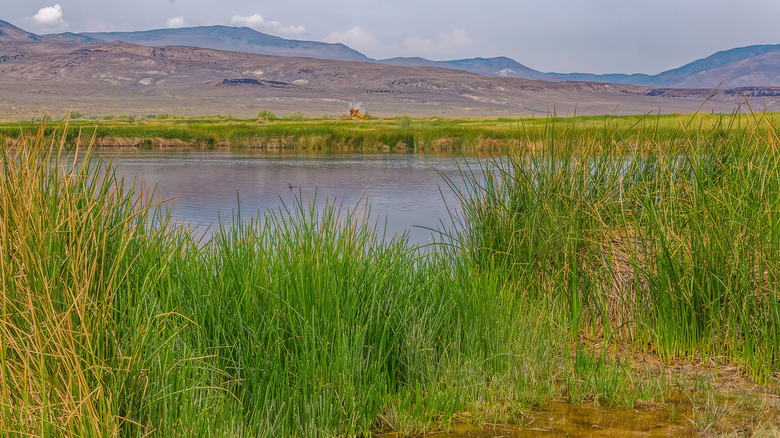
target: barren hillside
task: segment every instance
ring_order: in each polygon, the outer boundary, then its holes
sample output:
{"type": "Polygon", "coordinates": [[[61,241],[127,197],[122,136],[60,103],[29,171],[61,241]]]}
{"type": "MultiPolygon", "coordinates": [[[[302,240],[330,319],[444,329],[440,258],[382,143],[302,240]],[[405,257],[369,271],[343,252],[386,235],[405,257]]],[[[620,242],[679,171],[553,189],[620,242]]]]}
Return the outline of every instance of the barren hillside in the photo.
{"type": "MultiPolygon", "coordinates": [[[[673,90],[636,86],[581,82],[548,82],[520,79],[489,77],[452,69],[385,65],[377,63],[282,57],[187,47],[151,47],[126,44],[88,44],[70,41],[20,42],[0,42],[0,119],[20,119],[46,112],[60,115],[70,108],[88,114],[136,114],[165,112],[187,115],[219,113],[250,116],[265,108],[282,114],[299,110],[311,115],[344,113],[350,102],[362,102],[365,109],[375,115],[454,116],[480,117],[542,115],[555,111],[559,114],[590,114],[668,112],[693,112],[700,106],[708,94],[707,90],[673,90]]],[[[723,90],[704,105],[703,111],[731,111],[744,102],[741,92],[723,90]]],[[[778,109],[780,89],[762,88],[753,93],[752,106],[778,109]]]]}

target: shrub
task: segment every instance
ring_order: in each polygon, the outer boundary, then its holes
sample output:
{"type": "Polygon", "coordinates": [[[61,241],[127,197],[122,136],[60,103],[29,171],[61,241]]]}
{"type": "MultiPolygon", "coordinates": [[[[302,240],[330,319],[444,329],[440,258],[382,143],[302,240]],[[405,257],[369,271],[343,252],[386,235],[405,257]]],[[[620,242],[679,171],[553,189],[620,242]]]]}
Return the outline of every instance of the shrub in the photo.
{"type": "Polygon", "coordinates": [[[267,109],[262,109],[258,114],[257,118],[259,119],[268,121],[273,120],[277,120],[278,118],[274,113],[267,109]]]}

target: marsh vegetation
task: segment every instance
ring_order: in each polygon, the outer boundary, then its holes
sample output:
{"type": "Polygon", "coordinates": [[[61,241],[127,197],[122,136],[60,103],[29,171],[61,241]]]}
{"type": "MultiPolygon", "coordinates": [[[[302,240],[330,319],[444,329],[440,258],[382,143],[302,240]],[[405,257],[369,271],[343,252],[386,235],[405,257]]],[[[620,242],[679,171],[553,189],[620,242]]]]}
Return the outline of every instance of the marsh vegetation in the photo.
{"type": "MultiPolygon", "coordinates": [[[[251,149],[338,153],[342,152],[433,153],[442,151],[468,154],[481,153],[503,154],[508,151],[535,149],[547,146],[553,136],[573,142],[591,143],[597,141],[603,146],[612,145],[619,150],[658,148],[673,150],[694,137],[700,142],[715,141],[720,135],[732,138],[749,136],[759,131],[764,132],[775,122],[757,123],[751,114],[682,116],[676,115],[550,117],[515,119],[448,119],[438,118],[416,119],[406,116],[355,120],[327,117],[303,120],[295,113],[279,117],[265,110],[259,113],[257,118],[245,119],[224,115],[190,118],[167,114],[132,116],[123,115],[69,120],[70,129],[64,133],[67,147],[81,146],[116,147],[146,149],[172,148],[191,149],[251,149]]],[[[0,142],[15,142],[20,133],[36,128],[39,121],[25,122],[0,122],[0,142]]],[[[55,123],[44,127],[48,136],[56,129],[55,123]]]]}
{"type": "MultiPolygon", "coordinates": [[[[451,181],[462,208],[453,229],[441,230],[439,245],[423,256],[403,235],[385,236],[370,218],[329,205],[319,210],[301,202],[279,211],[221,227],[208,242],[199,241],[145,190],[129,190],[108,164],[64,154],[78,129],[43,125],[21,133],[3,150],[0,186],[0,271],[2,275],[0,326],[0,432],[15,436],[360,436],[389,432],[411,435],[464,423],[530,425],[535,413],[556,401],[664,411],[670,424],[682,424],[690,433],[771,430],[777,418],[780,334],[780,152],[772,114],[746,115],[481,121],[323,122],[294,124],[295,129],[329,130],[346,145],[362,129],[410,130],[416,145],[429,131],[464,144],[492,129],[506,140],[501,153],[461,172],[465,187],[451,181]],[[726,375],[736,384],[725,388],[726,375]]],[[[128,129],[175,129],[128,125],[128,129]]]]}

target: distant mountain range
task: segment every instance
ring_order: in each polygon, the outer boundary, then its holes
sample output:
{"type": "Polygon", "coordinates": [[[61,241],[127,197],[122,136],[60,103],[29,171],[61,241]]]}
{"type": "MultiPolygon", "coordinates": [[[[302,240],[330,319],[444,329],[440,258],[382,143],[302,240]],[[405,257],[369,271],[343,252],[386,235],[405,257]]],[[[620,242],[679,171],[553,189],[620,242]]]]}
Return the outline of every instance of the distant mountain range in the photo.
{"type": "Polygon", "coordinates": [[[601,75],[582,73],[565,74],[561,73],[546,73],[532,69],[510,58],[505,57],[483,58],[476,58],[448,61],[433,61],[422,58],[412,57],[399,57],[395,58],[376,61],[386,64],[404,66],[429,66],[458,69],[488,76],[517,78],[559,82],[564,81],[584,81],[641,85],[649,85],[650,76],[641,74],[628,75],[624,74],[611,74],[601,75]]]}
{"type": "Polygon", "coordinates": [[[780,45],[756,45],[718,52],[706,58],[695,61],[676,69],[666,71],[656,75],[636,74],[606,74],[600,75],[584,73],[545,73],[532,69],[506,57],[468,59],[451,61],[432,61],[421,58],[396,58],[378,61],[386,64],[413,66],[434,66],[459,69],[489,76],[509,77],[550,81],[582,81],[678,88],[714,88],[724,81],[723,88],[763,86],[780,86],[780,45]]]}
{"type": "Polygon", "coordinates": [[[0,41],[21,41],[62,40],[96,44],[115,42],[129,43],[155,47],[168,46],[187,46],[270,55],[353,61],[374,62],[398,66],[419,66],[438,67],[461,70],[487,76],[517,78],[558,82],[565,81],[581,81],[677,88],[713,88],[725,80],[724,88],[760,86],[780,86],[780,45],[756,45],[718,52],[708,57],[656,75],[636,74],[603,74],[543,72],[535,70],[507,57],[477,58],[447,61],[436,61],[415,57],[403,57],[381,60],[374,60],[345,45],[287,39],[258,32],[248,27],[208,26],[129,32],[93,32],[38,35],[27,32],[7,22],[0,21],[0,41]]]}
{"type": "MultiPolygon", "coordinates": [[[[737,110],[748,97],[753,107],[775,111],[780,107],[780,88],[761,87],[720,90],[711,96],[707,88],[669,88],[622,84],[559,80],[573,76],[540,73],[506,58],[462,60],[442,64],[422,59],[370,60],[344,46],[269,37],[245,28],[212,27],[129,33],[131,37],[161,46],[114,42],[117,34],[76,34],[36,35],[0,21],[0,118],[22,120],[45,113],[66,114],[71,108],[83,114],[154,114],[165,113],[186,115],[231,114],[249,118],[264,108],[281,115],[299,111],[309,114],[343,114],[353,102],[363,102],[372,115],[391,117],[404,113],[417,117],[513,117],[552,114],[636,114],[705,111],[727,113],[737,110]],[[248,50],[308,56],[279,56],[241,51],[248,50]],[[219,45],[233,50],[193,47],[193,45],[219,45]],[[319,59],[315,56],[359,58],[355,60],[319,59]],[[521,74],[534,79],[512,78],[521,74]],[[407,66],[421,62],[428,66],[407,66]],[[192,36],[190,41],[177,39],[192,36]]],[[[712,65],[713,75],[740,60],[712,65]]],[[[668,75],[691,80],[685,69],[668,75]]],[[[766,51],[747,59],[771,56],[774,51],[766,51]]]]}

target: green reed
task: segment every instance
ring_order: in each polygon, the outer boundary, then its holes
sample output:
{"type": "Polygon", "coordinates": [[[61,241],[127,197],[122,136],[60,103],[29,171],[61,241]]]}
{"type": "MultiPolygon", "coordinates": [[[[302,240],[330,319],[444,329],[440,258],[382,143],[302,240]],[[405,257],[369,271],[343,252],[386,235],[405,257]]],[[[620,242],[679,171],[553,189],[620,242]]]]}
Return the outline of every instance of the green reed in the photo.
{"type": "MultiPolygon", "coordinates": [[[[463,172],[470,183],[460,194],[467,230],[463,237],[464,253],[485,269],[501,269],[520,297],[530,302],[543,301],[556,308],[572,336],[585,332],[612,341],[622,340],[641,349],[654,351],[666,359],[700,356],[736,363],[760,382],[779,370],[780,324],[776,281],[779,271],[780,157],[773,125],[765,115],[757,115],[734,135],[720,122],[717,134],[695,127],[698,118],[681,118],[676,140],[655,142],[655,133],[642,131],[609,133],[609,137],[621,136],[622,141],[605,143],[602,138],[573,138],[565,128],[551,124],[543,148],[516,150],[479,168],[463,172]]],[[[744,120],[743,116],[734,115],[728,126],[744,120]]]]}
{"type": "Polygon", "coordinates": [[[324,209],[299,202],[270,215],[245,219],[238,214],[207,242],[196,241],[189,230],[171,223],[166,209],[153,202],[154,194],[123,185],[108,165],[90,165],[89,157],[60,154],[63,136],[39,130],[34,137],[21,137],[15,147],[4,149],[0,207],[0,256],[2,272],[2,313],[0,317],[0,432],[13,436],[364,436],[378,430],[403,430],[410,433],[446,427],[469,411],[469,422],[522,417],[526,405],[543,403],[555,395],[555,377],[560,366],[559,345],[562,340],[549,317],[515,301],[499,276],[479,273],[443,252],[423,256],[401,236],[385,238],[368,210],[347,211],[334,202],[324,202],[324,209]]]}
{"type": "MultiPolygon", "coordinates": [[[[543,146],[552,132],[578,142],[599,141],[602,145],[617,144],[629,148],[646,150],[654,145],[668,146],[698,134],[702,141],[716,141],[727,136],[731,140],[750,137],[757,130],[765,132],[774,125],[773,114],[763,115],[769,122],[758,125],[751,114],[678,116],[648,114],[637,116],[595,116],[564,118],[560,117],[481,119],[413,119],[406,117],[383,119],[350,120],[340,119],[276,120],[241,119],[220,117],[185,118],[162,115],[158,118],[79,120],[71,121],[71,129],[64,133],[70,146],[82,132],[88,140],[94,133],[98,145],[113,147],[165,148],[170,147],[255,149],[335,152],[456,152],[471,153],[487,151],[499,153],[516,148],[536,149],[543,146]],[[625,138],[642,139],[640,143],[628,144],[625,138]]],[[[38,123],[0,122],[0,144],[4,139],[15,139],[20,133],[38,130],[38,123]]],[[[54,127],[46,127],[48,135],[54,127]]]]}
{"type": "Polygon", "coordinates": [[[191,231],[170,221],[167,209],[141,183],[125,184],[106,163],[93,164],[88,155],[65,153],[66,127],[40,126],[3,149],[0,188],[0,271],[2,275],[0,326],[0,433],[14,436],[367,436],[382,430],[411,434],[447,428],[454,422],[521,422],[529,409],[565,394],[571,400],[630,405],[636,400],[665,396],[661,382],[634,381],[630,361],[607,354],[608,347],[622,345],[653,351],[665,358],[699,355],[739,364],[760,381],[777,372],[778,304],[776,300],[778,165],[771,128],[747,125],[718,133],[688,128],[697,120],[682,118],[680,133],[653,137],[654,127],[603,127],[596,135],[572,134],[579,121],[551,119],[535,125],[538,137],[520,143],[507,155],[464,170],[462,226],[444,232],[440,244],[423,253],[400,236],[383,236],[381,225],[363,203],[350,210],[334,200],[294,203],[262,217],[234,215],[207,241],[196,240],[191,231]],[[603,350],[590,352],[581,339],[598,339],[603,350]]]}

